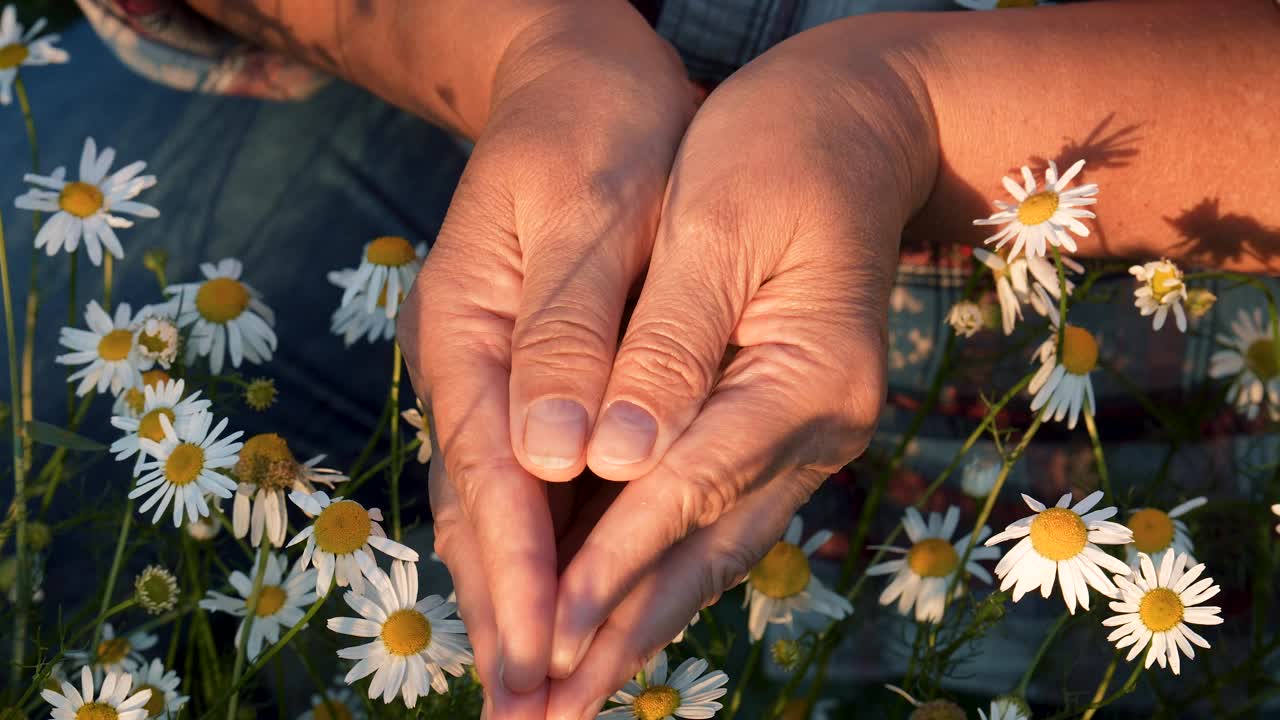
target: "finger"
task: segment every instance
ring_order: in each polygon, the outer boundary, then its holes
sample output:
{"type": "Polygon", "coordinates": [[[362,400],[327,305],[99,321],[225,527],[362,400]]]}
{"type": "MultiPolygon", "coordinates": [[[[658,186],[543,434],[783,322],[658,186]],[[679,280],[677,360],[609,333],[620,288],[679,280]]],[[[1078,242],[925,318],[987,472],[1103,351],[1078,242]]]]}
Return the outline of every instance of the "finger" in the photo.
{"type": "Polygon", "coordinates": [[[883,354],[878,320],[836,322],[849,336],[816,343],[817,334],[830,330],[835,310],[821,312],[823,327],[777,308],[772,291],[761,295],[763,305],[771,305],[767,319],[756,320],[750,311],[739,334],[752,343],[768,336],[767,324],[785,325],[792,344],[763,343],[741,348],[699,415],[650,474],[629,483],[596,526],[560,577],[550,671],[552,678],[566,677],[575,668],[593,633],[632,586],[673,544],[715,521],[746,493],[799,466],[823,471],[807,476],[815,485],[803,489],[810,493],[825,477],[861,453],[869,439],[882,402],[883,354]]]}
{"type": "Polygon", "coordinates": [[[505,689],[501,680],[499,665],[499,644],[494,609],[479,552],[477,540],[463,513],[456,495],[439,463],[432,463],[430,471],[431,502],[435,524],[435,550],[449,569],[455,586],[459,615],[463,619],[476,659],[476,669],[486,690],[486,720],[544,720],[547,687],[541,684],[534,692],[514,694],[505,689]]]}
{"type": "Polygon", "coordinates": [[[598,411],[618,344],[619,326],[627,293],[648,257],[656,225],[667,166],[661,165],[648,172],[638,168],[585,171],[578,169],[545,168],[548,178],[590,177],[572,188],[562,181],[533,183],[548,191],[516,208],[516,221],[523,260],[523,290],[512,338],[510,427],[517,457],[527,470],[547,481],[569,481],[585,468],[587,438],[598,411]]]}
{"type": "Polygon", "coordinates": [[[606,699],[636,673],[644,660],[668,644],[698,610],[712,602],[743,579],[754,564],[777,542],[795,511],[809,497],[805,489],[814,483],[798,475],[815,473],[800,470],[781,477],[744,498],[740,504],[714,524],[696,532],[662,558],[601,626],[578,669],[566,679],[552,682],[547,708],[547,720],[577,720],[594,716],[606,699]]]}
{"type": "Polygon", "coordinates": [[[417,359],[410,367],[412,380],[431,413],[446,471],[474,534],[494,606],[503,683],[516,692],[534,688],[545,678],[550,644],[550,629],[556,589],[554,535],[543,483],[526,471],[513,456],[509,431],[508,369],[514,297],[518,297],[518,271],[510,266],[510,236],[494,216],[503,210],[465,179],[457,191],[439,240],[401,311],[400,338],[417,359]]]}

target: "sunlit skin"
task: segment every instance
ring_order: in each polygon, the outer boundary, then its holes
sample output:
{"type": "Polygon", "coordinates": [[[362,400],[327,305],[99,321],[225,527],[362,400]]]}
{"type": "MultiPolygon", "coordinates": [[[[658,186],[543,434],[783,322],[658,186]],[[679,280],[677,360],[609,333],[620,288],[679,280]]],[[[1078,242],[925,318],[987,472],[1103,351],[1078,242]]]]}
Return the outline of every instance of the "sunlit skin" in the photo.
{"type": "Polygon", "coordinates": [[[289,47],[391,100],[476,140],[475,150],[420,281],[404,302],[399,331],[415,388],[427,403],[447,472],[436,472],[431,490],[441,554],[453,571],[495,720],[575,720],[628,677],[637,662],[673,636],[697,609],[750,569],[705,582],[717,548],[747,549],[758,559],[774,546],[791,514],[830,471],[862,452],[882,404],[888,296],[900,247],[942,237],[972,247],[986,235],[969,221],[988,214],[1001,177],[1019,165],[1088,160],[1080,181],[1100,184],[1099,216],[1078,255],[1170,260],[1247,271],[1280,269],[1280,165],[1263,151],[1280,130],[1272,99],[1280,94],[1273,58],[1280,17],[1270,0],[1075,3],[1013,12],[872,15],[833,22],[783,42],[718,87],[694,116],[693,97],[672,51],[622,0],[493,1],[480,12],[461,0],[406,4],[402,14],[363,11],[355,0],[332,0],[323,12],[310,0],[193,0],[204,13],[264,42],[289,47]],[[556,527],[540,481],[566,482],[587,467],[605,479],[631,481],[581,538],[581,549],[557,579],[556,527]],[[1243,216],[1260,229],[1235,247],[1215,243],[1218,217],[1243,216]],[[643,272],[644,282],[620,346],[616,345],[627,297],[643,272]],[[531,413],[544,398],[559,401],[552,416],[531,413]],[[728,343],[742,348],[720,372],[728,343]],[[264,16],[289,32],[262,31],[264,16]]]}

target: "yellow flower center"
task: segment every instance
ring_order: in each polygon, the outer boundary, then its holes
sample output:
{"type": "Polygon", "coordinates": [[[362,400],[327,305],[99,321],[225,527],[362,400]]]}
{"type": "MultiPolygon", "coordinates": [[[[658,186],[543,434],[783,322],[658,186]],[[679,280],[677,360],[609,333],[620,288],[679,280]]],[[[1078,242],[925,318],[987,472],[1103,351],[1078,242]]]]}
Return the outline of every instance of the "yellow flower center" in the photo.
{"type": "Polygon", "coordinates": [[[1159,587],[1148,591],[1141,600],[1139,606],[1139,616],[1145,626],[1152,632],[1165,632],[1177,626],[1184,616],[1184,606],[1178,595],[1168,588],[1159,587]]]}
{"type": "Polygon", "coordinates": [[[165,371],[161,369],[155,369],[142,373],[143,385],[157,388],[161,385],[170,380],[171,376],[165,371]]]}
{"type": "Polygon", "coordinates": [[[96,651],[96,664],[101,666],[114,665],[123,661],[131,650],[131,645],[126,637],[116,637],[100,641],[96,651]]]}
{"type": "Polygon", "coordinates": [[[125,404],[132,412],[135,415],[141,414],[145,408],[145,394],[142,389],[134,387],[129,389],[124,392],[123,399],[125,404]]]}
{"type": "Polygon", "coordinates": [[[1049,220],[1059,207],[1059,196],[1055,192],[1046,190],[1029,196],[1021,202],[1017,211],[1018,220],[1024,225],[1031,226],[1038,225],[1049,220]]]}
{"type": "Polygon", "coordinates": [[[327,702],[322,701],[315,706],[312,710],[313,716],[315,720],[352,720],[352,714],[349,708],[343,703],[333,698],[329,698],[327,702]]]}
{"type": "Polygon", "coordinates": [[[124,360],[129,354],[133,347],[134,337],[131,331],[124,329],[113,330],[102,337],[98,345],[98,353],[102,360],[109,362],[124,360]]]}
{"type": "Polygon", "coordinates": [[[225,323],[238,317],[250,304],[250,295],[243,283],[229,277],[219,277],[208,280],[200,286],[196,296],[196,308],[207,321],[215,323],[225,323]]]}
{"type": "Polygon", "coordinates": [[[950,575],[956,568],[959,562],[959,557],[950,543],[940,538],[929,538],[916,543],[909,551],[907,557],[907,564],[914,573],[922,577],[944,577],[950,575]]]}
{"type": "Polygon", "coordinates": [[[939,699],[922,704],[909,716],[909,720],[966,720],[966,715],[962,708],[947,700],[939,699]]]}
{"type": "Polygon", "coordinates": [[[408,263],[416,258],[416,254],[412,246],[405,238],[397,236],[385,236],[377,238],[370,243],[366,251],[366,259],[371,263],[378,265],[397,267],[408,263]]]}
{"type": "Polygon", "coordinates": [[[98,702],[91,702],[83,705],[75,712],[75,720],[117,720],[119,716],[118,711],[110,704],[98,702]]]}
{"type": "Polygon", "coordinates": [[[1176,291],[1181,285],[1182,273],[1171,263],[1166,262],[1159,265],[1149,282],[1154,298],[1157,302],[1162,302],[1167,295],[1176,291]],[[1176,283],[1167,285],[1170,280],[1178,281],[1176,283]]]}
{"type": "Polygon", "coordinates": [[[144,690],[150,690],[152,694],[144,706],[146,710],[148,719],[158,717],[163,714],[166,708],[165,703],[164,691],[154,685],[144,684],[134,689],[135,693],[144,690]]]}
{"type": "Polygon", "coordinates": [[[172,425],[176,417],[174,412],[168,408],[158,407],[148,412],[140,418],[138,432],[139,436],[155,442],[161,442],[164,438],[164,433],[160,418],[162,416],[166,417],[172,425]]]}
{"type": "Polygon", "coordinates": [[[285,590],[279,586],[273,585],[264,585],[261,590],[257,606],[255,611],[255,615],[260,618],[273,616],[283,607],[287,597],[285,590]]]}
{"type": "Polygon", "coordinates": [[[14,43],[0,48],[0,70],[7,70],[21,65],[27,58],[29,54],[29,50],[26,45],[19,43],[14,43]]]}
{"type": "Polygon", "coordinates": [[[1037,515],[1030,525],[1030,536],[1033,547],[1041,556],[1054,561],[1066,560],[1074,557],[1082,551],[1087,542],[1087,530],[1084,522],[1078,514],[1066,508],[1049,508],[1037,515]]]}
{"type": "Polygon", "coordinates": [[[674,714],[681,704],[681,700],[679,692],[669,686],[658,685],[646,689],[636,698],[633,704],[633,711],[639,720],[660,720],[674,714]]]}
{"type": "Polygon", "coordinates": [[[1280,374],[1280,362],[1277,358],[1277,348],[1274,340],[1263,338],[1255,341],[1248,347],[1245,353],[1245,364],[1252,373],[1265,383],[1280,374]]]}
{"type": "Polygon", "coordinates": [[[144,331],[139,334],[137,343],[153,355],[161,354],[169,348],[169,343],[157,333],[148,333],[144,331]]]}
{"type": "Polygon", "coordinates": [[[327,506],[316,519],[314,533],[316,543],[320,550],[337,555],[344,555],[352,553],[364,546],[371,532],[371,520],[367,511],[359,504],[353,501],[345,500],[327,506]]]}
{"type": "Polygon", "coordinates": [[[300,466],[284,439],[276,433],[264,433],[252,437],[245,442],[233,471],[237,478],[248,483],[256,484],[267,489],[284,489],[292,487],[300,473],[300,466]]]}
{"type": "Polygon", "coordinates": [[[1076,326],[1065,325],[1061,362],[1066,371],[1075,375],[1086,375],[1096,367],[1098,355],[1098,346],[1095,338],[1088,331],[1076,326]]]}
{"type": "Polygon", "coordinates": [[[177,486],[185,486],[195,481],[204,467],[204,450],[197,445],[187,442],[183,442],[174,448],[165,464],[165,475],[170,483],[177,486]]]}
{"type": "Polygon", "coordinates": [[[811,573],[808,559],[800,548],[793,544],[783,541],[776,544],[749,573],[749,581],[758,591],[771,598],[784,598],[793,596],[801,592],[807,587],[811,573]]]}
{"type": "Polygon", "coordinates": [[[432,635],[431,625],[423,614],[411,608],[405,608],[392,613],[382,625],[381,637],[388,652],[400,656],[409,656],[419,653],[428,646],[432,635]]]}
{"type": "Polygon", "coordinates": [[[59,198],[59,205],[61,209],[80,218],[87,218],[95,214],[103,207],[104,197],[100,189],[94,185],[82,182],[68,182],[61,191],[59,198]]]}
{"type": "Polygon", "coordinates": [[[1147,508],[1135,512],[1129,520],[1128,527],[1133,531],[1133,541],[1136,549],[1150,555],[1167,549],[1172,543],[1175,532],[1174,523],[1167,513],[1157,509],[1147,508]]]}

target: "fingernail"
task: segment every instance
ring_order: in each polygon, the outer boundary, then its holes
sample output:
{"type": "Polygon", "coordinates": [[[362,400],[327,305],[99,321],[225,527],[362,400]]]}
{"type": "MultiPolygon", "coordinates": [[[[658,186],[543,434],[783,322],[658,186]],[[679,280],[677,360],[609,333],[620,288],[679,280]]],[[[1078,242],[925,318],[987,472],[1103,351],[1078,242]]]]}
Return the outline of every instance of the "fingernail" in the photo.
{"type": "Polygon", "coordinates": [[[564,645],[558,643],[554,649],[555,654],[552,663],[557,679],[564,679],[571,675],[579,665],[587,651],[594,637],[595,630],[594,628],[578,643],[571,656],[564,652],[568,648],[564,645]]]}
{"type": "Polygon", "coordinates": [[[595,433],[592,443],[592,452],[606,462],[616,465],[628,465],[646,460],[653,450],[657,433],[657,422],[651,414],[636,404],[620,399],[609,405],[595,433]]]}
{"type": "Polygon", "coordinates": [[[524,438],[525,451],[530,461],[540,467],[553,470],[566,468],[575,464],[582,454],[587,430],[587,414],[583,406],[573,400],[554,398],[546,398],[536,402],[529,408],[526,418],[524,438]]]}
{"type": "Polygon", "coordinates": [[[581,715],[579,720],[594,720],[598,715],[604,704],[611,696],[607,695],[601,697],[588,705],[583,715],[581,715]]]}

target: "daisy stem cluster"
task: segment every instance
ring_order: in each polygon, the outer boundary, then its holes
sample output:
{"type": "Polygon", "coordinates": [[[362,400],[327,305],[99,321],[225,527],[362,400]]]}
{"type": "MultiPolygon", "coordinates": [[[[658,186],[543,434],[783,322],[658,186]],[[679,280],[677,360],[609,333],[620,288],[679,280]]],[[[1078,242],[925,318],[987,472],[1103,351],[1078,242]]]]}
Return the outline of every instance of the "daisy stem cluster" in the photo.
{"type": "Polygon", "coordinates": [[[20,681],[26,642],[27,615],[29,610],[29,598],[26,545],[26,485],[25,481],[24,436],[22,425],[22,402],[16,341],[8,253],[3,230],[3,218],[0,214],[0,283],[2,287],[10,389],[10,418],[13,449],[13,471],[14,487],[12,513],[14,520],[17,572],[17,603],[12,634],[12,660],[10,674],[10,685],[16,687],[20,681]]]}

